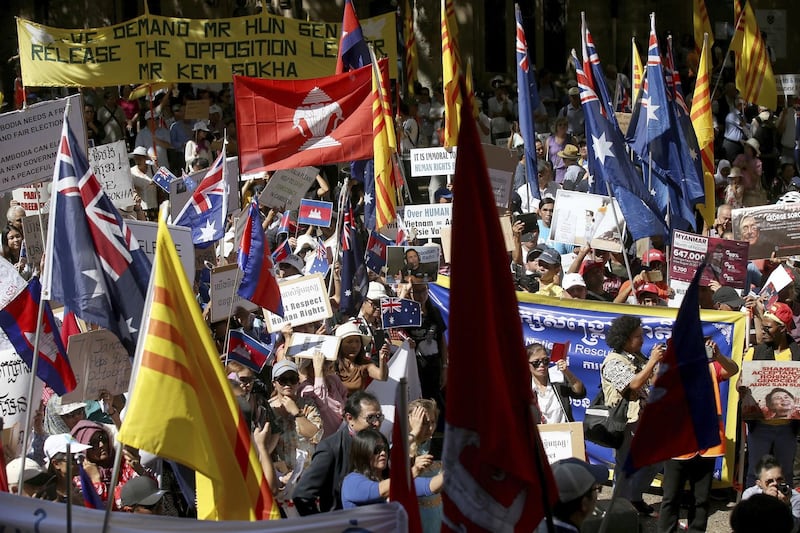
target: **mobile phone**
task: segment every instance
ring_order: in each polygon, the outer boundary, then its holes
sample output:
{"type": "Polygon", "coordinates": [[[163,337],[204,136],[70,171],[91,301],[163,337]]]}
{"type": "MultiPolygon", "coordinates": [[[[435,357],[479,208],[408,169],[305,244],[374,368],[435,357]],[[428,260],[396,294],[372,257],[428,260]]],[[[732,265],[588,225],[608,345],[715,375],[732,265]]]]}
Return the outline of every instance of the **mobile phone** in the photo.
{"type": "Polygon", "coordinates": [[[522,222],[524,225],[523,233],[529,233],[538,230],[538,216],[534,213],[527,213],[515,216],[515,222],[522,222]]]}

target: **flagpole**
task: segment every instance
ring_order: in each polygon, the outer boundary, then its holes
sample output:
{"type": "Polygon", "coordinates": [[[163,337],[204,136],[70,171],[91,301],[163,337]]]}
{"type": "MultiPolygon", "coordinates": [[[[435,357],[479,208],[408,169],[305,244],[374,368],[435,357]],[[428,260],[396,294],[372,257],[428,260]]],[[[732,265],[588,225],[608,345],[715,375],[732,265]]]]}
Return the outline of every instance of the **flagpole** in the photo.
{"type": "MultiPolygon", "coordinates": [[[[67,533],[72,533],[72,494],[73,490],[72,479],[72,461],[71,444],[69,439],[66,444],[66,457],[67,463],[66,467],[67,487],[66,510],[66,529],[67,533]]],[[[22,493],[22,486],[20,483],[20,493],[22,493]]],[[[89,490],[93,490],[93,488],[89,488],[89,490]]],[[[23,453],[23,458],[26,456],[23,453]]]]}
{"type": "MultiPolygon", "coordinates": [[[[340,261],[339,256],[340,248],[341,230],[343,223],[345,198],[348,192],[349,186],[348,180],[345,179],[342,185],[338,202],[338,215],[335,236],[335,246],[333,252],[333,271],[330,277],[327,290],[329,298],[330,298],[336,275],[335,271],[337,262],[340,261]]],[[[341,265],[340,267],[340,277],[341,275],[341,265]]]]}
{"type": "Polygon", "coordinates": [[[611,203],[610,207],[613,214],[616,226],[620,236],[620,242],[622,250],[622,253],[628,276],[632,289],[633,287],[633,277],[629,259],[625,243],[625,237],[615,207],[614,197],[612,194],[609,182],[605,180],[606,187],[611,203]]]}
{"type": "Polygon", "coordinates": [[[734,36],[729,43],[729,45],[723,58],[723,62],[720,68],[719,74],[715,83],[714,88],[711,92],[709,99],[712,103],[713,102],[719,83],[722,77],[722,73],[727,63],[728,59],[735,36],[736,30],[739,26],[746,10],[742,9],[740,14],[734,26],[734,36]]]}

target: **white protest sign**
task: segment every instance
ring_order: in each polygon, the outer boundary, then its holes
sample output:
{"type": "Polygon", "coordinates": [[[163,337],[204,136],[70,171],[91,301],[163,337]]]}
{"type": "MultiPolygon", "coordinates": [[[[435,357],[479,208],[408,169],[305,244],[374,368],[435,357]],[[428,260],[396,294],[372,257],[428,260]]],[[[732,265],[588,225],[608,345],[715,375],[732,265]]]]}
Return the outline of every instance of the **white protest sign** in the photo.
{"type": "Polygon", "coordinates": [[[278,170],[269,178],[259,198],[260,204],[280,210],[294,210],[298,209],[302,198],[315,180],[319,170],[314,167],[303,167],[294,169],[278,170]]]}
{"type": "Polygon", "coordinates": [[[284,313],[283,318],[264,309],[267,328],[270,333],[279,330],[288,322],[293,326],[301,325],[327,319],[333,315],[326,287],[322,275],[314,274],[279,283],[284,313]]]}
{"type": "MultiPolygon", "coordinates": [[[[239,180],[238,157],[226,157],[225,168],[225,180],[228,185],[229,192],[228,194],[227,213],[237,213],[240,208],[238,193],[239,180]]],[[[186,188],[184,180],[179,177],[170,181],[169,189],[170,197],[170,207],[171,215],[174,220],[188,201],[193,192],[186,188]]],[[[208,168],[188,175],[197,187],[208,173],[208,168]]]]}
{"type": "Polygon", "coordinates": [[[65,403],[98,398],[101,390],[106,390],[113,395],[126,392],[129,384],[132,366],[130,357],[118,338],[110,330],[100,329],[70,336],[69,341],[68,354],[77,382],[77,388],[62,398],[65,403]]]}
{"type": "Polygon", "coordinates": [[[624,218],[615,199],[613,203],[617,216],[608,208],[612,200],[605,196],[560,189],[556,194],[550,237],[551,241],[582,246],[588,243],[592,248],[617,252],[622,251],[621,237],[625,232],[624,218]],[[617,220],[621,225],[621,232],[617,225],[617,220]]]}
{"type": "MultiPolygon", "coordinates": [[[[38,400],[31,401],[28,397],[31,375],[29,367],[16,352],[4,332],[0,329],[0,416],[3,420],[4,426],[10,427],[17,423],[24,425],[27,411],[29,407],[35,410],[38,406],[38,400]]],[[[34,392],[33,398],[40,398],[43,385],[41,381],[37,380],[34,392]]]]}
{"type": "Polygon", "coordinates": [[[210,282],[210,291],[211,321],[215,322],[230,317],[240,307],[248,311],[258,310],[259,306],[239,296],[237,291],[242,279],[242,273],[237,264],[231,264],[215,268],[211,271],[210,282]]]}
{"type": "Polygon", "coordinates": [[[503,210],[507,210],[511,198],[515,173],[519,160],[519,154],[514,150],[510,150],[506,147],[501,147],[488,144],[482,144],[487,164],[487,168],[497,207],[503,210]]]}
{"type": "Polygon", "coordinates": [[[391,435],[392,426],[395,421],[395,407],[398,388],[402,377],[407,379],[407,397],[409,402],[422,397],[421,388],[416,361],[415,352],[409,348],[408,341],[404,341],[402,345],[396,350],[387,363],[389,367],[388,379],[384,381],[374,380],[368,385],[366,390],[374,395],[380,403],[385,419],[380,430],[385,435],[391,435]]]}
{"type": "MultiPolygon", "coordinates": [[[[167,227],[175,245],[176,250],[189,280],[190,284],[194,282],[195,274],[195,257],[190,228],[168,224],[167,227]]],[[[155,257],[158,224],[153,222],[134,220],[126,220],[126,223],[139,243],[140,247],[150,260],[152,265],[155,257]]]]}
{"type": "Polygon", "coordinates": [[[287,357],[302,358],[312,358],[317,351],[322,352],[327,360],[334,361],[337,359],[339,350],[340,338],[335,336],[327,335],[320,335],[300,333],[293,333],[286,354],[287,357]]]}
{"type": "Polygon", "coordinates": [[[410,149],[411,176],[414,177],[455,174],[456,151],[455,147],[450,151],[443,147],[436,147],[432,148],[410,149]]]}
{"type": "Polygon", "coordinates": [[[23,232],[25,240],[27,259],[30,264],[38,266],[45,247],[46,233],[49,222],[49,216],[31,215],[33,216],[26,216],[23,220],[23,232]],[[41,225],[45,226],[43,232],[41,225]]]}
{"type": "Polygon", "coordinates": [[[12,190],[12,198],[19,203],[19,205],[25,209],[27,215],[31,215],[49,212],[49,203],[51,195],[50,191],[53,182],[49,181],[48,182],[36,183],[12,190]]]}
{"type": "Polygon", "coordinates": [[[7,259],[0,257],[0,309],[4,308],[20,294],[27,286],[27,282],[19,273],[13,264],[10,263],[7,259]]]}
{"type": "MultiPolygon", "coordinates": [[[[443,227],[451,227],[452,217],[452,203],[443,203],[441,204],[426,204],[398,206],[397,215],[403,222],[409,231],[415,230],[417,239],[439,238],[443,227]]],[[[392,239],[396,239],[397,228],[398,228],[396,220],[381,228],[380,233],[392,239]]]]}
{"type": "Polygon", "coordinates": [[[52,181],[56,158],[62,130],[65,106],[70,103],[69,119],[71,128],[77,140],[79,149],[85,151],[85,125],[80,95],[74,95],[67,98],[43,102],[32,105],[23,110],[0,114],[0,193],[35,182],[52,181]]]}
{"type": "Polygon", "coordinates": [[[127,146],[124,139],[113,143],[105,144],[89,148],[88,152],[89,162],[105,193],[116,207],[126,209],[134,204],[135,191],[127,155],[127,146]]]}
{"type": "Polygon", "coordinates": [[[549,424],[542,424],[538,425],[543,447],[550,464],[563,459],[572,458],[578,458],[583,459],[585,456],[585,444],[582,424],[578,422],[571,423],[549,424]]]}
{"type": "Polygon", "coordinates": [[[783,74],[779,75],[775,75],[777,93],[785,95],[798,95],[798,87],[800,87],[800,74],[783,74]]]}

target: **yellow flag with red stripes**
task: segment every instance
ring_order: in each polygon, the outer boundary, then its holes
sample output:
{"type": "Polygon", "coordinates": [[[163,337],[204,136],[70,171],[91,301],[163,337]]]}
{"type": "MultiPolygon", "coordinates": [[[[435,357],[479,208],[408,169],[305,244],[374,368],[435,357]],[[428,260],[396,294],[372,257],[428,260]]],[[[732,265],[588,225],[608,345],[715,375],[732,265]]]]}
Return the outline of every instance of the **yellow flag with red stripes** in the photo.
{"type": "Polygon", "coordinates": [[[704,34],[708,34],[708,46],[709,50],[713,48],[714,38],[709,17],[704,0],[694,0],[693,11],[693,28],[696,52],[700,55],[704,39],[704,34]]]}
{"type": "Polygon", "coordinates": [[[707,36],[703,42],[697,79],[693,96],[690,116],[700,150],[704,180],[705,202],[697,207],[708,227],[712,226],[715,219],[714,145],[714,132],[710,96],[709,53],[710,47],[707,36]]]}
{"type": "Polygon", "coordinates": [[[458,31],[455,16],[454,0],[441,0],[441,30],[443,77],[445,106],[444,129],[444,147],[451,147],[456,146],[459,131],[462,100],[462,96],[459,89],[460,67],[460,59],[457,42],[458,31]]]}
{"type": "Polygon", "coordinates": [[[739,0],[734,0],[734,19],[736,26],[729,50],[736,52],[736,87],[745,101],[767,107],[768,109],[775,110],[777,106],[777,92],[776,83],[767,48],[766,43],[762,37],[755,15],[749,1],[745,2],[744,9],[740,7],[739,0]]]}
{"type": "Polygon", "coordinates": [[[219,359],[219,354],[198,305],[163,217],[159,219],[157,245],[143,331],[137,349],[136,375],[125,417],[118,435],[120,442],[187,465],[196,472],[198,518],[209,520],[260,520],[280,517],[251,440],[250,428],[240,411],[219,359]]]}
{"type": "Polygon", "coordinates": [[[639,92],[642,86],[644,72],[641,58],[635,43],[635,39],[631,38],[633,74],[632,79],[632,104],[636,102],[636,100],[639,96],[639,92]]]}
{"type": "Polygon", "coordinates": [[[414,20],[414,5],[413,0],[405,0],[404,9],[403,28],[405,47],[405,80],[407,88],[407,96],[412,97],[415,95],[414,90],[414,84],[417,80],[418,62],[418,58],[414,20]]]}
{"type": "Polygon", "coordinates": [[[374,163],[376,231],[395,220],[396,216],[397,194],[396,184],[398,179],[394,174],[397,170],[393,162],[393,152],[396,152],[396,145],[393,120],[388,109],[388,88],[385,82],[383,72],[387,71],[387,59],[382,59],[377,65],[373,61],[372,78],[373,104],[373,137],[374,163]]]}

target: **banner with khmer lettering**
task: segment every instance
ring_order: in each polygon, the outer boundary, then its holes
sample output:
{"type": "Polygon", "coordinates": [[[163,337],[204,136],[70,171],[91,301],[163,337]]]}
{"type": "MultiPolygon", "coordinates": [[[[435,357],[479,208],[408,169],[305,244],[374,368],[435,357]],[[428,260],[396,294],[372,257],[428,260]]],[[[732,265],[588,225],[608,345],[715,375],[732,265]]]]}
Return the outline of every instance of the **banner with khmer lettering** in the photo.
{"type": "MultiPolygon", "coordinates": [[[[230,82],[234,74],[254,77],[284,79],[306,79],[327,76],[334,73],[342,22],[329,23],[298,20],[263,13],[258,15],[214,20],[179,18],[145,15],[112,26],[92,29],[64,29],[41,25],[21,18],[16,20],[23,82],[26,86],[96,86],[101,79],[104,85],[136,84],[159,81],[177,83],[204,82],[213,83],[230,82]]],[[[361,20],[364,38],[375,47],[376,57],[389,57],[390,77],[397,78],[397,45],[395,12],[361,20]]]]}
{"type": "MultiPolygon", "coordinates": [[[[562,299],[517,292],[520,319],[522,324],[525,344],[542,343],[550,350],[554,343],[568,343],[568,367],[586,385],[587,397],[580,400],[571,400],[573,415],[578,422],[583,419],[585,409],[599,392],[601,364],[610,350],[605,341],[605,337],[612,320],[623,313],[641,317],[644,336],[643,354],[648,354],[655,344],[664,343],[670,338],[677,309],[662,307],[648,307],[585,301],[562,299]]],[[[740,313],[701,310],[701,318],[704,336],[709,337],[717,343],[722,353],[741,364],[746,322],[746,315],[740,313]]],[[[719,388],[728,443],[735,441],[737,436],[736,416],[738,396],[728,382],[722,382],[719,388]]],[[[449,316],[449,277],[439,276],[436,284],[430,284],[430,298],[441,312],[446,324],[449,316]]],[[[718,460],[713,477],[728,484],[733,480],[734,446],[729,444],[724,461],[718,460]]],[[[613,450],[586,442],[586,452],[594,462],[614,463],[613,450]]]]}

